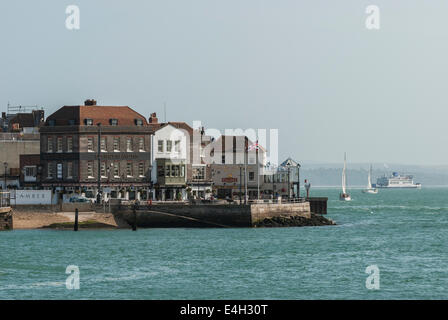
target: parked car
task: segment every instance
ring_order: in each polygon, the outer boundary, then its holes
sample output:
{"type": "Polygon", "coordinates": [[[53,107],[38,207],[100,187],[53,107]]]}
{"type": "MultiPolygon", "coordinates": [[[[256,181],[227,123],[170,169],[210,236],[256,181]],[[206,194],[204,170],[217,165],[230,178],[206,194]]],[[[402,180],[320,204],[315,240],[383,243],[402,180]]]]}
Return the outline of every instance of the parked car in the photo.
{"type": "Polygon", "coordinates": [[[85,202],[90,203],[92,202],[91,199],[85,198],[87,197],[79,196],[74,196],[70,198],[69,201],[73,203],[83,203],[85,202]]]}

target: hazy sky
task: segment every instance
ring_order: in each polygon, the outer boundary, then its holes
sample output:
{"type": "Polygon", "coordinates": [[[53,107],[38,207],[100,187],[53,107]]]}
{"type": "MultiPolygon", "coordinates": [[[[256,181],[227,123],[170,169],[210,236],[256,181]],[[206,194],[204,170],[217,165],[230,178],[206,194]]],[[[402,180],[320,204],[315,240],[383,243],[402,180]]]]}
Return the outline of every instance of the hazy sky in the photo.
{"type": "Polygon", "coordinates": [[[48,115],[62,105],[80,104],[87,98],[94,98],[102,105],[129,105],[146,116],[155,111],[163,121],[163,103],[167,103],[167,119],[171,121],[186,121],[201,120],[208,128],[278,128],[280,137],[280,158],[291,156],[301,161],[342,162],[344,150],[352,162],[395,162],[413,164],[446,164],[448,159],[447,139],[448,100],[448,1],[376,0],[305,1],[293,0],[161,0],[153,1],[43,0],[39,1],[1,0],[0,8],[0,109],[5,110],[7,104],[44,106],[48,115]],[[80,6],[80,30],[70,31],[65,28],[65,7],[71,4],[80,6]],[[381,30],[366,30],[366,7],[371,4],[379,6],[381,15],[381,30]]]}

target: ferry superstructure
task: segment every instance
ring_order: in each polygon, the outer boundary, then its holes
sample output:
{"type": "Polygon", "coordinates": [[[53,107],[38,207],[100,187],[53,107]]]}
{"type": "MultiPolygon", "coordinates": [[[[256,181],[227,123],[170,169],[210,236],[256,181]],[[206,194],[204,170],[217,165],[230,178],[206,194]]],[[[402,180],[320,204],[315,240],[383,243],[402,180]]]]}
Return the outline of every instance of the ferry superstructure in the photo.
{"type": "Polygon", "coordinates": [[[419,183],[414,183],[412,175],[401,175],[396,172],[393,172],[391,176],[387,177],[386,175],[377,179],[377,182],[376,187],[379,188],[421,188],[421,184],[419,183]]]}

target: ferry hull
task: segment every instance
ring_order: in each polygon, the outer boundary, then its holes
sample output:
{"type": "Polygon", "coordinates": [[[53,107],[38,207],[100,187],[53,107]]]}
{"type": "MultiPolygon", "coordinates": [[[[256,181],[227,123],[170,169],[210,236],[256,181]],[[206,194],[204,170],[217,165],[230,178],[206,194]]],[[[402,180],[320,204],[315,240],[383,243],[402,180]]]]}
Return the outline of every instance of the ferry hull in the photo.
{"type": "Polygon", "coordinates": [[[381,186],[377,185],[376,187],[378,188],[387,189],[420,189],[421,187],[421,185],[417,185],[401,186],[381,186]]]}

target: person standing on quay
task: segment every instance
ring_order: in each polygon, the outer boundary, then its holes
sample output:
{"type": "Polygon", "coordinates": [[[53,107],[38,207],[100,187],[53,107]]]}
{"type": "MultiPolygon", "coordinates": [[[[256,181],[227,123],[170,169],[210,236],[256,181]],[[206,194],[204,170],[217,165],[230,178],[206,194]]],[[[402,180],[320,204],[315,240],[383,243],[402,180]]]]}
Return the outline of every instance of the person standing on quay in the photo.
{"type": "Polygon", "coordinates": [[[309,181],[308,181],[306,178],[304,182],[305,182],[306,196],[306,198],[309,198],[309,193],[311,185],[309,181]]]}

